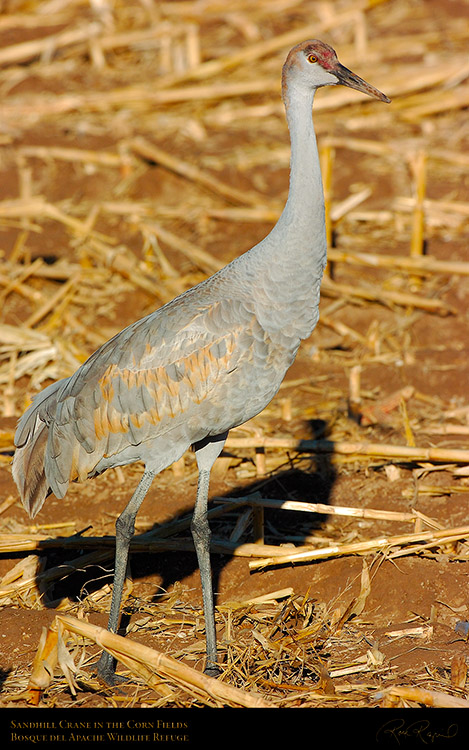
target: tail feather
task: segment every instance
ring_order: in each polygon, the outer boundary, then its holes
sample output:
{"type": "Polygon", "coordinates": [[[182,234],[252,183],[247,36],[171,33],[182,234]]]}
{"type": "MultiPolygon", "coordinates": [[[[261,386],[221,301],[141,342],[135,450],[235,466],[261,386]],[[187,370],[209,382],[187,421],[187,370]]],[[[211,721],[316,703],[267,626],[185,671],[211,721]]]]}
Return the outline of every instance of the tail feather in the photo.
{"type": "Polygon", "coordinates": [[[17,446],[12,465],[12,474],[19,491],[22,503],[26,511],[33,517],[38,513],[51,491],[45,470],[49,425],[56,411],[58,393],[64,382],[63,380],[55,383],[45,389],[34,398],[31,405],[19,421],[15,435],[14,441],[17,446]]]}
{"type": "Polygon", "coordinates": [[[45,423],[38,420],[36,428],[24,445],[16,449],[12,466],[12,474],[17,485],[22,503],[26,510],[32,518],[38,513],[50,491],[44,469],[44,459],[48,433],[48,429],[45,423]]]}

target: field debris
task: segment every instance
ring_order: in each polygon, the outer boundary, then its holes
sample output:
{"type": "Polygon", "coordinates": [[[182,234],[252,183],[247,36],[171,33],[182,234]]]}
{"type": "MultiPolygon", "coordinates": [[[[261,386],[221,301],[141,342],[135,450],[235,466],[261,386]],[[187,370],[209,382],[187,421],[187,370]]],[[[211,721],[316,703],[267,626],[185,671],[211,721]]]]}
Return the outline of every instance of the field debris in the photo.
{"type": "Polygon", "coordinates": [[[85,707],[468,707],[467,607],[469,439],[467,304],[469,291],[467,172],[468,32],[459,9],[440,2],[381,0],[231,2],[229,12],[217,1],[155,2],[14,1],[0,17],[0,84],[2,91],[0,146],[0,607],[5,642],[0,648],[4,680],[1,707],[85,707]],[[72,488],[63,502],[50,499],[33,522],[20,509],[10,469],[16,420],[39,390],[53,380],[69,376],[99,346],[124,327],[212,274],[267,234],[283,208],[288,182],[289,147],[280,89],[280,69],[289,47],[307,37],[322,38],[339,50],[342,61],[393,98],[389,108],[339,86],[318,92],[314,115],[324,183],[329,250],[318,327],[299,353],[276,398],[257,418],[232,431],[214,470],[209,514],[217,589],[216,615],[222,673],[217,681],[205,676],[203,615],[189,528],[196,472],[192,453],[162,473],[139,517],[125,593],[126,635],[106,632],[116,518],[137,482],[141,466],[124,467],[72,488]],[[128,680],[120,693],[97,682],[92,666],[102,647],[114,654],[128,680]]]}

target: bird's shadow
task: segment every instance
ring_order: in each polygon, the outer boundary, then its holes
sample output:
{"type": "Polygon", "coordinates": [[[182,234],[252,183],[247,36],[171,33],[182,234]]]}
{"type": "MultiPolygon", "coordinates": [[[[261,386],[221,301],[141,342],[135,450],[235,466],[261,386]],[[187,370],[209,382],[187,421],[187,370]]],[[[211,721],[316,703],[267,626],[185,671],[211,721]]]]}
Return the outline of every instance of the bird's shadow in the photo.
{"type": "MultiPolygon", "coordinates": [[[[216,496],[233,500],[259,492],[264,498],[329,504],[330,496],[336,477],[336,471],[331,460],[332,451],[327,453],[317,454],[308,453],[296,454],[287,460],[284,466],[241,487],[216,496]]],[[[151,554],[131,554],[131,572],[134,581],[150,576],[159,579],[160,583],[155,588],[152,600],[156,601],[177,582],[186,579],[198,569],[195,551],[181,551],[177,550],[151,554]]],[[[264,543],[276,545],[288,540],[300,544],[324,524],[325,515],[266,507],[264,511],[264,543]]],[[[112,584],[114,562],[110,561],[103,566],[89,566],[65,577],[47,589],[44,604],[55,608],[62,597],[78,601],[100,588],[106,583],[112,584]]],[[[232,524],[226,515],[210,522],[214,540],[222,538],[228,540],[236,520],[231,513],[232,524]]],[[[231,556],[212,553],[212,572],[215,603],[221,574],[231,556]]],[[[47,553],[47,567],[66,563],[70,556],[64,549],[47,553]]],[[[321,420],[310,421],[310,437],[327,436],[327,424],[321,420]]],[[[253,540],[249,528],[239,540],[239,545],[253,540]]],[[[128,617],[124,614],[131,611],[132,605],[128,603],[121,621],[121,630],[125,628],[128,617]]],[[[170,521],[175,521],[191,512],[192,503],[170,521]]],[[[145,535],[158,530],[159,525],[155,524],[145,535]]],[[[190,537],[190,532],[186,529],[185,538],[190,537]]]]}

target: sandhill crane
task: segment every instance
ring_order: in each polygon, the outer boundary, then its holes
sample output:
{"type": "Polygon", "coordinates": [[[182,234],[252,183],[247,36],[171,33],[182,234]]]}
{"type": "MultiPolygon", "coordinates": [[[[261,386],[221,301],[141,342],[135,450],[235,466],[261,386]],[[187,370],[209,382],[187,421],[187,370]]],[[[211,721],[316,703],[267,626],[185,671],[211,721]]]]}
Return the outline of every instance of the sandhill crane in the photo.
{"type": "MultiPolygon", "coordinates": [[[[116,633],[130,542],[133,535],[136,515],[155,475],[182,457],[187,448],[194,447],[199,475],[191,528],[201,577],[206,634],[206,672],[213,675],[218,672],[207,510],[210,471],[223,447],[229,430],[257,415],[274,397],[303,340],[309,336],[317,323],[320,285],[326,261],[324,203],[316,140],[312,119],[314,92],[321,86],[342,84],[389,103],[385,95],[340,64],[334,49],[319,40],[308,40],[292,48],[283,67],[282,90],[291,141],[290,184],[288,198],[280,218],[266,238],[218,272],[138,322],[133,323],[98,349],[74,374],[51,385],[38,394],[20,420],[16,431],[13,473],[25,509],[35,517],[50,492],[63,499],[71,481],[93,477],[107,469],[139,461],[144,463],[142,478],[116,523],[115,573],[108,628],[116,633]]],[[[98,664],[98,675],[111,685],[116,679],[112,657],[104,651],[98,664]]]]}

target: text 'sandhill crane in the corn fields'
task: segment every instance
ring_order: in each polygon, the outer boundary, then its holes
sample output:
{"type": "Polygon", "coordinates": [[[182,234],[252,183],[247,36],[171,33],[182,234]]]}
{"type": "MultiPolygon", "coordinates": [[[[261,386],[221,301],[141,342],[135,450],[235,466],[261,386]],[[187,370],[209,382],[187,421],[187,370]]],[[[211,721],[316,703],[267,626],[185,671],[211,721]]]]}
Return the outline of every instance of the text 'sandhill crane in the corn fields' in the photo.
{"type": "MultiPolygon", "coordinates": [[[[145,468],[135,492],[116,523],[116,551],[113,593],[108,628],[117,631],[123,585],[135,517],[155,475],[179,459],[190,446],[195,448],[199,477],[191,528],[201,575],[207,651],[207,672],[215,674],[218,670],[209,545],[210,533],[207,518],[207,500],[211,467],[223,448],[229,430],[258,414],[274,398],[302,340],[309,336],[317,322],[320,284],[326,261],[324,203],[316,140],[312,120],[313,99],[318,86],[342,84],[386,102],[390,99],[340,64],[333,49],[320,41],[310,40],[293,47],[283,67],[282,88],[291,140],[291,165],[289,196],[282,214],[267,238],[214,275],[126,329],[99,348],[71,377],[60,380],[37,395],[19,423],[15,437],[16,449],[12,471],[25,508],[34,517],[51,491],[59,498],[64,497],[70,481],[92,477],[111,467],[142,461],[145,468]]],[[[113,659],[104,651],[98,666],[99,675],[111,685],[115,680],[113,659]]]]}

